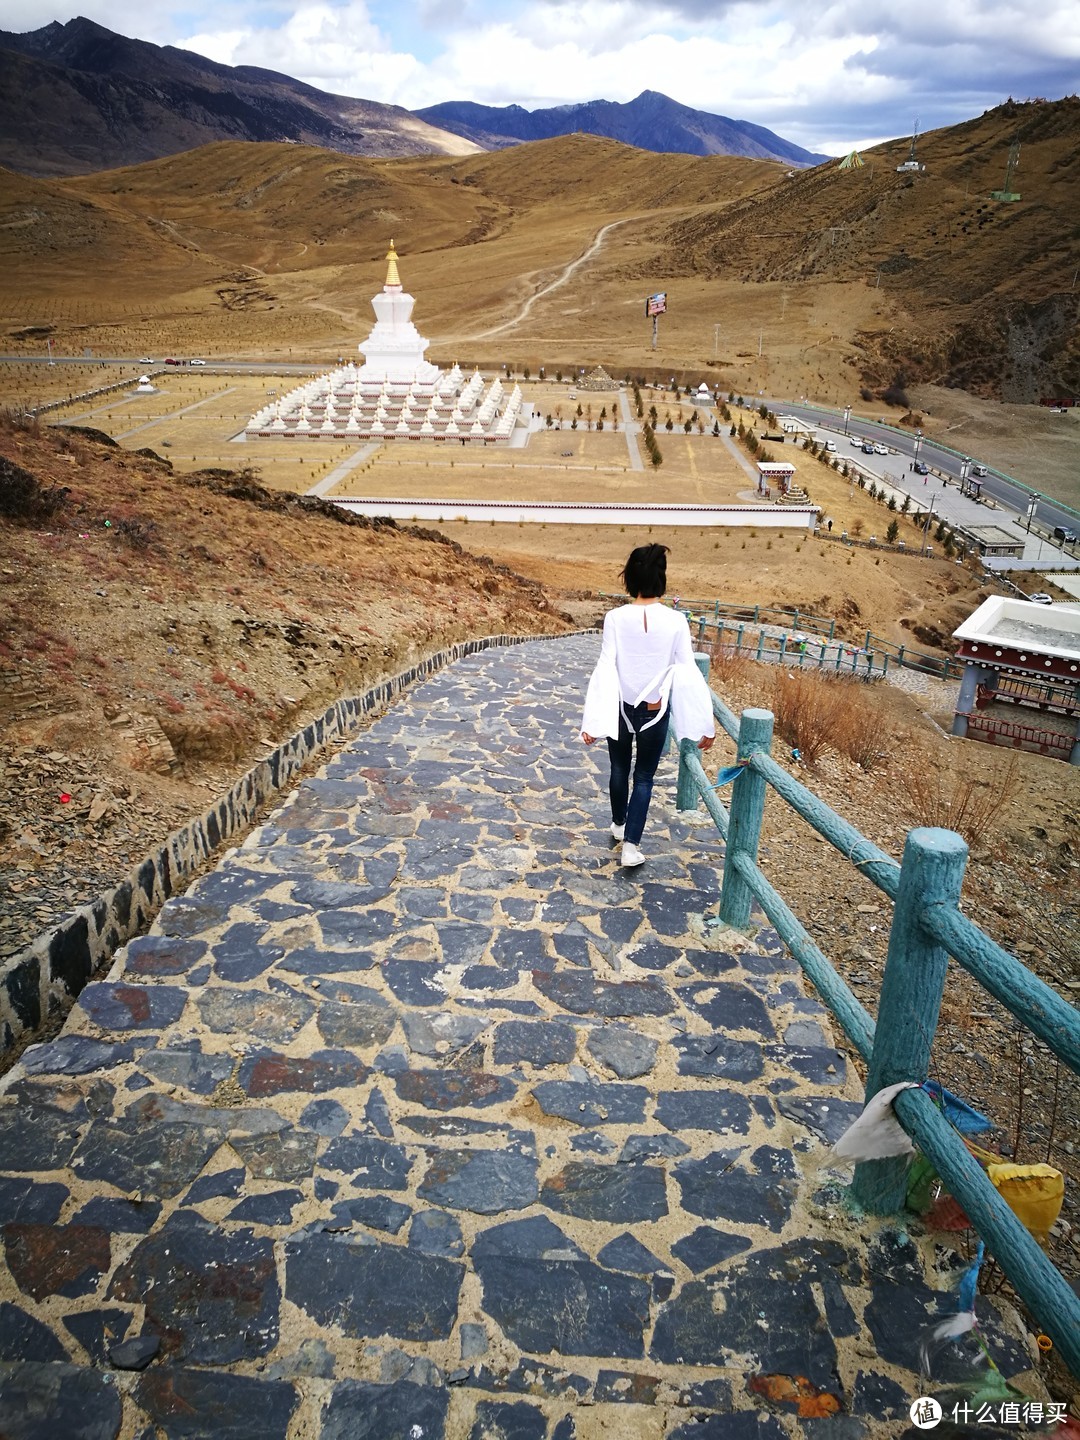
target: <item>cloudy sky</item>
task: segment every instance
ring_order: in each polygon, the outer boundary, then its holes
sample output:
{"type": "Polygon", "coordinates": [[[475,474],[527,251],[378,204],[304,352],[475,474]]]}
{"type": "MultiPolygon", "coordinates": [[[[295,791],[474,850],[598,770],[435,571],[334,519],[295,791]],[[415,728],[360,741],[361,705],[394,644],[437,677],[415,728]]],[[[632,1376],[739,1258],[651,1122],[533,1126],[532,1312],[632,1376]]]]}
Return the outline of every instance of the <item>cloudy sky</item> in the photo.
{"type": "Polygon", "coordinates": [[[804,0],[762,0],[754,4],[707,0],[546,0],[522,6],[485,0],[300,0],[158,0],[80,0],[68,10],[54,0],[5,0],[3,28],[20,32],[81,14],[125,35],[193,50],[226,64],[252,64],[285,72],[327,91],[418,108],[441,101],[467,99],[493,105],[520,104],[529,109],[595,99],[628,101],[645,89],[658,90],[692,107],[765,126],[810,150],[832,153],[910,133],[916,118],[921,132],[974,116],[1008,98],[1057,98],[1080,91],[1080,32],[1074,0],[825,0],[820,9],[804,0]]]}

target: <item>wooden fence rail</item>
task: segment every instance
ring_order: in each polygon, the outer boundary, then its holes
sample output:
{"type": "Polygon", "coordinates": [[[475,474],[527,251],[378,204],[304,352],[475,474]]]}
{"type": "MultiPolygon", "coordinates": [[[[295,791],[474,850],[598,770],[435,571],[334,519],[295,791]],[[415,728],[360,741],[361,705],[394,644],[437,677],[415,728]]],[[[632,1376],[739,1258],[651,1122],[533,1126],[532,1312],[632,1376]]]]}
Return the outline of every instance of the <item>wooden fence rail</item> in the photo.
{"type": "MultiPolygon", "coordinates": [[[[770,756],[773,716],[766,710],[748,709],[739,720],[714,693],[713,710],[721,728],[735,741],[742,770],[734,780],[730,812],[720,803],[693,741],[681,742],[677,804],[684,811],[702,802],[727,842],[719,919],[739,929],[748,926],[751,900],[756,899],[869,1069],[865,1098],[900,1080],[925,1082],[950,955],[1076,1072],[1080,1074],[1080,1013],[957,909],[967,855],[967,844],[956,833],[930,827],[910,831],[900,866],[779,766],[770,756]],[[770,787],[854,866],[896,902],[876,1023],[759,868],[757,850],[766,791],[770,787]]],[[[923,1089],[901,1091],[893,1105],[905,1129],[933,1165],[1075,1376],[1080,1376],[1080,1299],[1001,1197],[974,1156],[923,1089]]],[[[857,1165],[852,1190],[856,1202],[871,1213],[899,1213],[906,1200],[906,1162],[882,1159],[857,1165]]]]}

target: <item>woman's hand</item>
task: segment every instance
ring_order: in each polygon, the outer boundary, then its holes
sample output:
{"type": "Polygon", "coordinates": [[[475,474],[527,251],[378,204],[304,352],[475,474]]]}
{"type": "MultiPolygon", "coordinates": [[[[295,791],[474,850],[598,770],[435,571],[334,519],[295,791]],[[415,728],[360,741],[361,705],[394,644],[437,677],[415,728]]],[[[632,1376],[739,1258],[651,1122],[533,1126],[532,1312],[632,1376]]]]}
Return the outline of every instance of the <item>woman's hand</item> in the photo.
{"type": "Polygon", "coordinates": [[[713,746],[715,736],[704,736],[698,742],[698,748],[703,751],[707,751],[713,746]]]}
{"type": "Polygon", "coordinates": [[[597,737],[590,735],[583,731],[581,737],[586,746],[594,744],[597,737]]]}

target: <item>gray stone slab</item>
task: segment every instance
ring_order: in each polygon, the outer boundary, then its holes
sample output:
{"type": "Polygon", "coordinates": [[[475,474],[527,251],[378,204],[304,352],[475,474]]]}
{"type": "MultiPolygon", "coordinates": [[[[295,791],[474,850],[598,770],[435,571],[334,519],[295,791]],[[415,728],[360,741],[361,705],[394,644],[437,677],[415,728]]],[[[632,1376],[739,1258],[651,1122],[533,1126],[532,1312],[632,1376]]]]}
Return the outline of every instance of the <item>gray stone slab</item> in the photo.
{"type": "Polygon", "coordinates": [[[299,1237],[286,1243],[285,1296],[321,1325],[339,1327],[343,1334],[354,1338],[388,1335],[403,1340],[422,1341],[447,1339],[455,1323],[464,1267],[454,1261],[393,1244],[355,1245],[347,1237],[317,1233],[299,1237]]]}
{"type": "Polygon", "coordinates": [[[407,1103],[438,1111],[462,1108],[483,1108],[512,1102],[517,1088],[510,1078],[478,1070],[463,1070],[449,1068],[445,1070],[406,1070],[394,1078],[398,1096],[407,1103]]]}
{"type": "Polygon", "coordinates": [[[603,1165],[582,1161],[571,1161],[543,1184],[540,1199],[548,1208],[586,1220],[617,1224],[657,1220],[667,1213],[665,1176],[662,1168],[645,1165],[603,1165]]]}
{"type": "Polygon", "coordinates": [[[130,1043],[114,1044],[102,1042],[87,1035],[63,1035],[48,1043],[29,1047],[21,1057],[22,1069],[29,1075],[48,1074],[81,1075],[112,1067],[130,1060],[136,1051],[130,1043]]]}
{"type": "Polygon", "coordinates": [[[451,1054],[470,1044],[482,1034],[489,1022],[484,1018],[452,1011],[442,1011],[436,1014],[406,1012],[402,1018],[407,1041],[412,1050],[427,1057],[451,1054]]]}
{"type": "Polygon", "coordinates": [[[649,1072],[655,1063],[658,1046],[656,1041],[624,1025],[615,1024],[596,1028],[590,1032],[586,1043],[589,1052],[616,1075],[624,1079],[632,1079],[649,1072]]]}
{"type": "Polygon", "coordinates": [[[526,1062],[538,1068],[568,1063],[573,1059],[576,1049],[576,1032],[572,1026],[549,1020],[535,1022],[525,1021],[503,1021],[496,1027],[493,1045],[494,1063],[501,1065],[511,1065],[526,1062]]]}
{"type": "Polygon", "coordinates": [[[210,986],[197,995],[196,1004],[204,1024],[212,1031],[220,1034],[251,1035],[263,1041],[278,1045],[287,1045],[308,1020],[316,1007],[311,1001],[239,987],[210,986]]]}
{"type": "Polygon", "coordinates": [[[472,1254],[474,1259],[484,1256],[502,1256],[550,1260],[585,1260],[588,1256],[552,1221],[542,1214],[524,1219],[502,1223],[480,1232],[473,1243],[472,1254]]]}
{"type": "Polygon", "coordinates": [[[299,1399],[296,1389],[288,1382],[168,1365],[149,1368],[136,1381],[133,1393],[138,1404],[168,1440],[254,1440],[285,1440],[290,1421],[299,1399]]]}
{"type": "Polygon", "coordinates": [[[650,1312],[650,1288],[643,1280],[601,1268],[587,1261],[555,1261],[494,1255],[473,1258],[483,1289],[482,1309],[514,1345],[530,1354],[590,1355],[636,1359],[644,1354],[644,1332],[650,1312]]]}
{"type": "Polygon", "coordinates": [[[639,1124],[643,1122],[648,1092],[644,1087],[609,1083],[582,1083],[570,1081],[545,1081],[535,1086],[532,1093],[545,1114],[557,1116],[582,1126],[594,1126],[602,1124],[639,1124]]]}
{"type": "Polygon", "coordinates": [[[480,1214],[492,1214],[526,1208],[538,1199],[537,1162],[531,1157],[494,1151],[443,1150],[432,1156],[426,1173],[417,1193],[428,1201],[480,1214]]]}
{"type": "Polygon", "coordinates": [[[69,1193],[68,1187],[58,1182],[40,1182],[28,1177],[0,1177],[0,1226],[12,1221],[19,1221],[41,1224],[54,1224],[58,1218],[69,1193]]]}
{"type": "MultiPolygon", "coordinates": [[[[50,1328],[18,1305],[8,1301],[0,1301],[0,1362],[28,1361],[45,1362],[67,1362],[70,1358],[67,1350],[50,1328]]],[[[0,1414],[3,1414],[3,1402],[0,1398],[0,1414]]],[[[78,1340],[78,1332],[72,1331],[78,1340]]],[[[5,1433],[0,1426],[0,1434],[5,1433]]]]}
{"type": "Polygon", "coordinates": [[[277,1344],[280,1296],[273,1243],[244,1230],[221,1232],[186,1210],[187,1224],[180,1224],[177,1217],[156,1234],[141,1241],[114,1274],[108,1298],[145,1306],[147,1331],[160,1336],[170,1359],[220,1367],[241,1360],[252,1360],[270,1353],[277,1344]]]}
{"type": "Polygon", "coordinates": [[[675,1010],[675,1002],[661,982],[652,979],[611,983],[594,978],[590,973],[576,971],[536,972],[533,976],[533,983],[540,992],[560,1007],[577,1014],[603,1016],[666,1015],[675,1010]]]}
{"type": "Polygon", "coordinates": [[[690,1130],[702,1130],[720,1134],[747,1135],[751,1119],[751,1106],[749,1098],[740,1093],[717,1088],[713,1090],[689,1090],[660,1092],[656,1097],[655,1120],[675,1134],[690,1130]]]}
{"type": "Polygon", "coordinates": [[[385,1385],[346,1379],[335,1386],[324,1409],[318,1440],[420,1440],[444,1440],[449,1394],[445,1389],[417,1385],[405,1380],[385,1385]]]}
{"type": "Polygon", "coordinates": [[[11,1440],[56,1440],[62,1436],[76,1437],[80,1440],[118,1440],[122,1418],[121,1396],[109,1376],[97,1371],[68,1364],[22,1361],[0,1364],[0,1433],[11,1440]]]}
{"type": "Polygon", "coordinates": [[[413,1160],[404,1147],[373,1136],[343,1135],[330,1142],[320,1159],[320,1169],[351,1173],[353,1183],[357,1188],[401,1191],[406,1189],[413,1160]]]}
{"type": "Polygon", "coordinates": [[[187,991],[176,987],[148,984],[132,984],[102,981],[89,984],[81,992],[78,1003],[93,1022],[106,1031],[164,1029],[178,1020],[187,1001],[187,991]]]}

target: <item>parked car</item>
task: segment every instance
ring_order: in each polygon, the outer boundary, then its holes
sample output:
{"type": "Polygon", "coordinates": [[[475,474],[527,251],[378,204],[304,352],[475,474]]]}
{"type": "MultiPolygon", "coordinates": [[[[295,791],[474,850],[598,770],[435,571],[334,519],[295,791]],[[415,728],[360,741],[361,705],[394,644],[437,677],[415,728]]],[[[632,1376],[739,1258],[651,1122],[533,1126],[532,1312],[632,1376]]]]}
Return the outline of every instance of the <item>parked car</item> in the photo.
{"type": "Polygon", "coordinates": [[[1077,544],[1077,534],[1070,528],[1062,526],[1058,526],[1053,529],[1053,538],[1067,544],[1077,544]]]}
{"type": "Polygon", "coordinates": [[[142,356],[137,363],[145,365],[152,365],[156,363],[150,356],[142,356]]]}
{"type": "Polygon", "coordinates": [[[889,454],[889,450],[887,446],[880,442],[876,442],[873,446],[873,453],[883,456],[887,456],[889,454]]]}
{"type": "Polygon", "coordinates": [[[184,362],[173,357],[165,357],[164,364],[171,366],[177,366],[183,364],[184,362]]]}
{"type": "Polygon", "coordinates": [[[875,453],[875,447],[872,443],[868,442],[863,442],[861,447],[864,454],[869,454],[871,455],[875,453]]]}
{"type": "Polygon", "coordinates": [[[913,467],[915,473],[921,475],[928,475],[929,469],[927,463],[921,460],[915,460],[913,467]]]}
{"type": "Polygon", "coordinates": [[[835,441],[831,439],[827,439],[824,443],[824,449],[828,452],[837,452],[837,445],[835,441]]]}
{"type": "Polygon", "coordinates": [[[976,463],[972,465],[971,474],[975,477],[981,478],[986,477],[988,473],[988,467],[984,464],[976,463]]]}
{"type": "Polygon", "coordinates": [[[1028,601],[1034,603],[1042,605],[1052,605],[1053,601],[1050,595],[1043,592],[1035,592],[1027,596],[1028,601]]]}
{"type": "Polygon", "coordinates": [[[191,359],[188,363],[192,366],[205,366],[207,362],[203,359],[197,358],[195,359],[191,359]]]}

